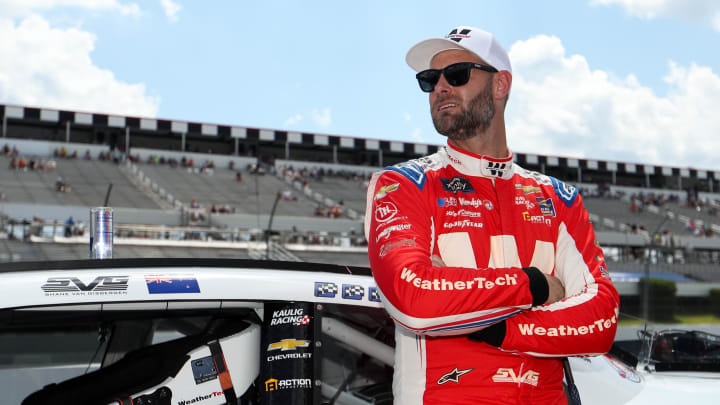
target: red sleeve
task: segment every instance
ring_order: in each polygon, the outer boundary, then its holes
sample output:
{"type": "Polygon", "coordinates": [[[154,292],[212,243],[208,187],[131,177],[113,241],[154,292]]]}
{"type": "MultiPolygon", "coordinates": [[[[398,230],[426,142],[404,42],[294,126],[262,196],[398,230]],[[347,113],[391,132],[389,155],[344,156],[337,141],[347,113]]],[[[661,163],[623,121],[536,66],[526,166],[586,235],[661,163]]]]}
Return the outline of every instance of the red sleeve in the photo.
{"type": "MultiPolygon", "coordinates": [[[[470,333],[501,321],[530,308],[542,294],[538,288],[538,279],[519,268],[505,268],[489,269],[479,272],[475,269],[456,267],[434,267],[431,262],[435,233],[432,209],[435,200],[421,168],[410,161],[411,176],[390,169],[374,175],[368,188],[365,230],[368,241],[369,261],[386,309],[396,322],[417,334],[445,335],[470,333]]],[[[544,278],[540,275],[545,291],[547,298],[547,285],[544,278]]]]}
{"type": "Polygon", "coordinates": [[[590,355],[604,353],[610,349],[615,336],[619,306],[619,296],[610,279],[601,250],[581,198],[574,189],[552,178],[557,190],[557,184],[564,188],[566,194],[559,193],[556,199],[556,206],[562,207],[564,212],[556,243],[555,269],[553,275],[561,279],[566,291],[566,298],[553,304],[539,306],[506,321],[506,334],[500,348],[507,351],[517,351],[538,356],[590,355]]]}

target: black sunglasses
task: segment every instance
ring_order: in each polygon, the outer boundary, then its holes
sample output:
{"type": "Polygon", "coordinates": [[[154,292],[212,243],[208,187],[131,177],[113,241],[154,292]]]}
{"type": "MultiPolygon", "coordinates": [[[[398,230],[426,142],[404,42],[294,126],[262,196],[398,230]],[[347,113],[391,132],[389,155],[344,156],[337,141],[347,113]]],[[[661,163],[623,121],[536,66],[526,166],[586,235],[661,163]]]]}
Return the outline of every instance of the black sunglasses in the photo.
{"type": "Polygon", "coordinates": [[[487,72],[494,73],[498,72],[497,68],[487,65],[479,64],[471,62],[462,62],[448,65],[442,69],[428,69],[417,73],[416,77],[422,91],[430,93],[434,90],[435,86],[439,80],[441,73],[448,83],[453,86],[460,86],[464,85],[469,81],[471,68],[476,68],[487,72]]]}

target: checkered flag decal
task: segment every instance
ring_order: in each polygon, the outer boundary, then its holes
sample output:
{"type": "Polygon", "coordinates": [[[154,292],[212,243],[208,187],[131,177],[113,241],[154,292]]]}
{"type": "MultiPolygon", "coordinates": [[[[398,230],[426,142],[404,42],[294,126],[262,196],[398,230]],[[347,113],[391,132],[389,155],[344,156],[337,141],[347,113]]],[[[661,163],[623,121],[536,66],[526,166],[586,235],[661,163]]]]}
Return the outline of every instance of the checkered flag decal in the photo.
{"type": "Polygon", "coordinates": [[[315,282],[315,296],[318,297],[334,298],[338,292],[338,288],[335,283],[327,282],[315,282]]]}
{"type": "Polygon", "coordinates": [[[369,290],[369,301],[380,302],[381,302],[379,292],[377,288],[375,287],[370,287],[369,290]]]}
{"type": "Polygon", "coordinates": [[[356,285],[342,284],[342,298],[346,299],[361,300],[364,295],[364,289],[361,285],[356,285]]]}
{"type": "Polygon", "coordinates": [[[308,325],[310,322],[310,316],[308,315],[304,315],[300,321],[292,323],[297,326],[300,325],[308,325]]]}

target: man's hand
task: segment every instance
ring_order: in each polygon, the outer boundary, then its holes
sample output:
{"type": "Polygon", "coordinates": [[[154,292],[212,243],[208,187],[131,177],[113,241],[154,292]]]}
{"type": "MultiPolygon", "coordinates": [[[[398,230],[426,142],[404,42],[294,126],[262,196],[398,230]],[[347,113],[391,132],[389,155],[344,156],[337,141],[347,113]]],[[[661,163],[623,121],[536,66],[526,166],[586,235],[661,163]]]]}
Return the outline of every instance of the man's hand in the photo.
{"type": "Polygon", "coordinates": [[[563,286],[561,282],[557,277],[543,273],[547,281],[549,291],[548,298],[544,304],[550,304],[558,301],[565,298],[565,291],[563,286]]]}

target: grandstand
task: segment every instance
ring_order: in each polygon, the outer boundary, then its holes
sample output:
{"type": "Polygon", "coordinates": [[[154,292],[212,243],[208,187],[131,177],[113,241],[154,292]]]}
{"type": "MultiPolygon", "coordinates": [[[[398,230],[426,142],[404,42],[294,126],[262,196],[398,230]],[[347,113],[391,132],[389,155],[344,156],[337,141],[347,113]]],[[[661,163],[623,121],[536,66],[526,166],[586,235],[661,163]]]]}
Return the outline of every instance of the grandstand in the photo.
{"type": "MultiPolygon", "coordinates": [[[[4,147],[0,163],[0,261],[79,259],[88,258],[86,223],[89,207],[103,205],[106,197],[115,211],[116,233],[115,257],[193,257],[270,258],[368,266],[361,219],[365,208],[365,191],[369,174],[381,167],[436,152],[436,145],[290,132],[277,130],[0,105],[0,147],[4,147]],[[68,235],[66,222],[72,216],[74,222],[68,235]]],[[[521,166],[566,180],[580,189],[612,270],[643,271],[645,248],[656,249],[654,268],[700,280],[720,281],[718,266],[720,260],[719,171],[517,153],[513,156],[521,166]]]]}

